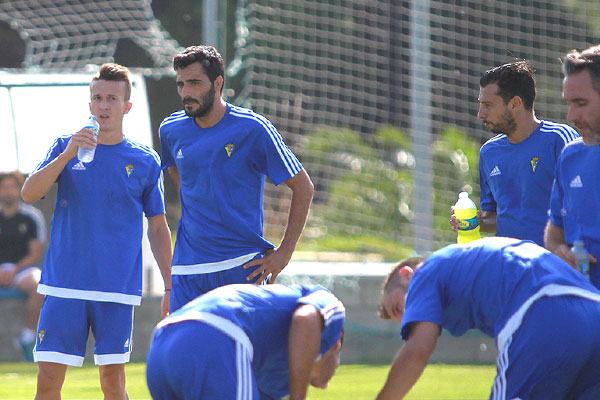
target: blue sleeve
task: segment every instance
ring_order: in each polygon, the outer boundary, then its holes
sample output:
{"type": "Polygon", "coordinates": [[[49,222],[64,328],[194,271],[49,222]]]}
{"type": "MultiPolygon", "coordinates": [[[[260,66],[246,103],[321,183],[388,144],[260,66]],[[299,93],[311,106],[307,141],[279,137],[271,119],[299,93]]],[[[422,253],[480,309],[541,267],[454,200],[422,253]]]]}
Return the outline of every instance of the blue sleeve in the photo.
{"type": "Polygon", "coordinates": [[[148,217],[166,213],[165,209],[164,198],[163,173],[158,164],[153,163],[149,175],[148,185],[144,188],[142,201],[143,203],[144,214],[148,217]]]}
{"type": "Polygon", "coordinates": [[[427,261],[423,266],[416,271],[410,282],[405,302],[405,310],[402,321],[401,328],[401,335],[404,340],[407,340],[410,334],[410,328],[412,323],[425,321],[434,323],[442,326],[443,322],[443,303],[442,294],[443,290],[440,286],[439,274],[435,274],[435,268],[427,267],[427,261]]]}
{"type": "Polygon", "coordinates": [[[169,167],[175,163],[173,158],[171,144],[167,137],[168,136],[162,127],[159,130],[159,134],[161,145],[161,167],[163,170],[169,167]]]}
{"type": "Polygon", "coordinates": [[[45,157],[34,169],[31,173],[34,173],[43,168],[51,162],[57,157],[61,154],[66,147],[70,138],[62,137],[58,137],[53,143],[47,153],[45,157]]]}
{"type": "Polygon", "coordinates": [[[488,174],[484,170],[484,163],[482,158],[480,154],[479,167],[480,189],[480,203],[482,211],[497,211],[497,205],[487,181],[488,174]]]}
{"type": "Polygon", "coordinates": [[[342,331],[345,318],[345,309],[342,303],[329,291],[321,287],[299,299],[298,304],[309,304],[315,307],[322,315],[324,322],[323,332],[322,333],[319,354],[322,355],[332,348],[340,337],[342,331]]]}
{"type": "Polygon", "coordinates": [[[269,177],[274,184],[278,185],[296,175],[302,169],[302,165],[296,157],[283,141],[283,139],[276,129],[266,118],[262,123],[255,128],[258,132],[258,138],[256,142],[256,147],[254,163],[259,171],[269,177]]]}

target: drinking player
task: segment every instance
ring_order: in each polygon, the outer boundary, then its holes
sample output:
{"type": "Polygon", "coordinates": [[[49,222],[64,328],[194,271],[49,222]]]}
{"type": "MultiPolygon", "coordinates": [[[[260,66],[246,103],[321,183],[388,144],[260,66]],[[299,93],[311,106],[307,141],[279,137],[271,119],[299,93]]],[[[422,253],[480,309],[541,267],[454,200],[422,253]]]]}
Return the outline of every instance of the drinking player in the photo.
{"type": "Polygon", "coordinates": [[[378,399],[399,399],[404,397],[418,379],[434,349],[442,328],[449,330],[451,334],[458,336],[470,329],[477,329],[495,338],[500,353],[497,362],[497,373],[489,399],[600,399],[600,339],[600,292],[582,275],[556,256],[531,242],[507,238],[494,237],[479,240],[463,245],[451,245],[436,252],[426,259],[418,258],[408,259],[394,267],[385,282],[379,309],[381,317],[401,322],[401,336],[406,341],[397,354],[378,399]]]}
{"type": "Polygon", "coordinates": [[[220,287],[197,298],[158,324],[148,356],[147,365],[147,380],[152,397],[156,400],[199,399],[214,400],[245,399],[279,399],[289,394],[289,399],[305,399],[308,385],[325,388],[339,364],[345,310],[341,302],[322,286],[286,285],[270,285],[262,286],[238,284],[220,287]]]}

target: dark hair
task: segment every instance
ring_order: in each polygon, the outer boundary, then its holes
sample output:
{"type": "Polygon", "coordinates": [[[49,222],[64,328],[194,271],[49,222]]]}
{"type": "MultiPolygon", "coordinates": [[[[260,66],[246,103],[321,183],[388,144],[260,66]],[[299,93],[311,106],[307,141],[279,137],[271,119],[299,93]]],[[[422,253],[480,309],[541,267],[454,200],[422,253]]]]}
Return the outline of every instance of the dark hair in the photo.
{"type": "Polygon", "coordinates": [[[378,306],[378,314],[381,319],[390,319],[390,316],[385,309],[383,305],[383,298],[390,284],[395,284],[399,278],[398,274],[398,270],[406,266],[407,266],[415,270],[426,260],[422,257],[411,257],[401,261],[397,265],[393,266],[390,272],[386,277],[383,282],[382,287],[381,299],[378,306]]]}
{"type": "MultiPolygon", "coordinates": [[[[193,63],[198,62],[202,65],[205,73],[213,84],[218,76],[223,77],[223,83],[225,79],[224,70],[224,63],[222,57],[216,49],[212,46],[190,46],[182,52],[177,54],[173,59],[173,67],[175,71],[182,68],[185,68],[193,63]]],[[[221,88],[221,93],[222,93],[224,84],[221,88]]]]}
{"type": "Polygon", "coordinates": [[[596,91],[600,93],[600,45],[589,47],[589,48],[581,52],[576,50],[572,50],[568,53],[563,61],[563,72],[565,76],[568,76],[585,70],[589,71],[593,86],[596,91]]]}
{"type": "Polygon", "coordinates": [[[527,61],[519,61],[498,66],[484,72],[480,79],[480,86],[483,88],[490,84],[498,84],[498,91],[497,95],[501,97],[506,105],[513,97],[517,96],[521,98],[526,110],[532,110],[534,102],[536,96],[535,81],[532,70],[527,61]]]}
{"type": "Polygon", "coordinates": [[[24,182],[24,178],[22,174],[18,171],[11,171],[13,172],[8,172],[0,173],[0,183],[7,178],[13,178],[18,185],[20,189],[22,186],[24,182]]]}
{"type": "MultiPolygon", "coordinates": [[[[114,81],[121,81],[126,83],[125,97],[124,100],[129,101],[131,93],[131,82],[129,76],[129,70],[125,67],[121,65],[113,63],[106,63],[101,66],[97,76],[92,79],[92,82],[99,80],[114,81]]],[[[90,85],[90,91],[91,89],[91,83],[90,85]]]]}

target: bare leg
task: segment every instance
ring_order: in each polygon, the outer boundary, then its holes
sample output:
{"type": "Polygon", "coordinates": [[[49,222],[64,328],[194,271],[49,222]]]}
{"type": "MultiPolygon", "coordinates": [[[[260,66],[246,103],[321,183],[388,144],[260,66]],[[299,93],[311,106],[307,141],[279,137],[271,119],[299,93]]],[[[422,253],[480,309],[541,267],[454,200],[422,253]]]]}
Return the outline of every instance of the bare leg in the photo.
{"type": "Polygon", "coordinates": [[[61,389],[64,382],[67,366],[62,364],[46,362],[39,362],[38,366],[37,392],[34,400],[61,400],[61,389]]]}
{"type": "Polygon", "coordinates": [[[104,400],[127,400],[128,397],[125,386],[125,364],[112,364],[110,365],[103,365],[99,366],[101,388],[104,394],[104,400]]]}

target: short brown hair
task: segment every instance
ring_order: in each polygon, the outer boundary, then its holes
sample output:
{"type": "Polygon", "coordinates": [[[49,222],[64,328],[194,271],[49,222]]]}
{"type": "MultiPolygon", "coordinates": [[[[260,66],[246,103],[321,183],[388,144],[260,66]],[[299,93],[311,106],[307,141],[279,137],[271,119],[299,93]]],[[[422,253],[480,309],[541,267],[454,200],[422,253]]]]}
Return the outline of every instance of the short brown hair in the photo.
{"type": "MultiPolygon", "coordinates": [[[[98,80],[115,81],[121,81],[126,83],[125,97],[124,100],[128,102],[130,98],[131,94],[131,89],[132,85],[129,76],[129,71],[127,67],[118,64],[112,63],[106,63],[101,66],[97,76],[92,79],[92,83],[98,80]]],[[[90,84],[90,91],[91,89],[91,82],[90,84]]]]}
{"type": "Polygon", "coordinates": [[[397,272],[403,267],[407,266],[415,270],[425,261],[425,257],[411,257],[401,261],[397,264],[393,266],[390,272],[386,277],[382,285],[381,297],[380,301],[378,305],[378,316],[382,319],[391,319],[390,315],[386,311],[383,304],[383,298],[390,284],[395,284],[398,279],[398,275],[397,272]]]}
{"type": "Polygon", "coordinates": [[[596,91],[600,93],[600,45],[589,47],[589,48],[581,52],[573,50],[566,54],[562,67],[564,75],[567,76],[578,73],[584,70],[588,70],[592,81],[593,87],[596,91]]]}
{"type": "Polygon", "coordinates": [[[0,173],[0,183],[7,178],[13,178],[18,185],[20,189],[21,188],[24,182],[24,178],[22,174],[18,171],[11,171],[13,172],[8,172],[0,173]]]}

